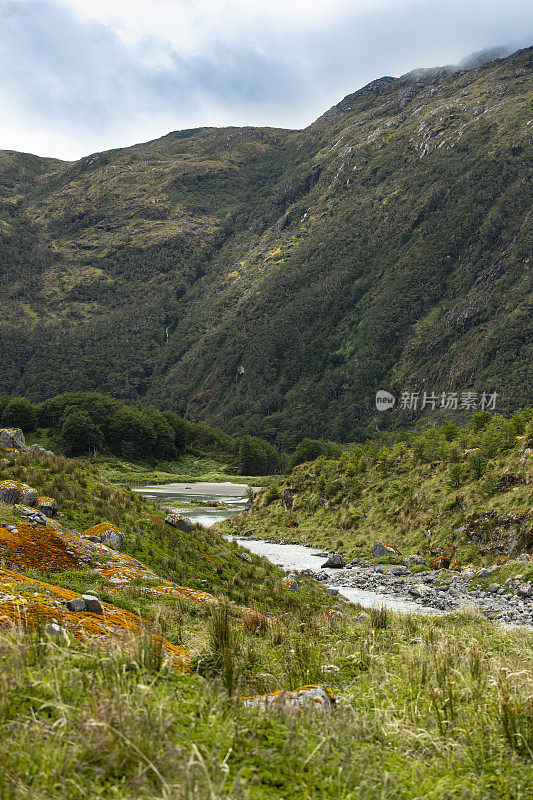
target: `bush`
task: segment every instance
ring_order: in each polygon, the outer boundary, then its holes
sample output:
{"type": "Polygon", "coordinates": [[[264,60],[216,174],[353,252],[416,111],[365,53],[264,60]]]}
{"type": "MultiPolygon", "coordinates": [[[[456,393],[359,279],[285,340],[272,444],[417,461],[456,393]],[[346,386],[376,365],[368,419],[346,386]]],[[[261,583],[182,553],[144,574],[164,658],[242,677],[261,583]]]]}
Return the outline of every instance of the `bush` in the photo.
{"type": "Polygon", "coordinates": [[[260,438],[249,436],[245,436],[240,439],[239,444],[239,472],[243,475],[264,475],[278,472],[280,468],[280,457],[278,452],[271,444],[260,438]]]}
{"type": "Polygon", "coordinates": [[[22,397],[14,397],[8,401],[4,408],[1,419],[3,427],[21,428],[24,431],[34,431],[37,425],[37,415],[34,407],[29,401],[22,397]]]}
{"type": "Polygon", "coordinates": [[[66,416],[61,428],[60,439],[61,446],[65,454],[70,456],[83,454],[102,447],[104,439],[101,429],[97,426],[89,416],[79,409],[74,409],[66,416]]]}

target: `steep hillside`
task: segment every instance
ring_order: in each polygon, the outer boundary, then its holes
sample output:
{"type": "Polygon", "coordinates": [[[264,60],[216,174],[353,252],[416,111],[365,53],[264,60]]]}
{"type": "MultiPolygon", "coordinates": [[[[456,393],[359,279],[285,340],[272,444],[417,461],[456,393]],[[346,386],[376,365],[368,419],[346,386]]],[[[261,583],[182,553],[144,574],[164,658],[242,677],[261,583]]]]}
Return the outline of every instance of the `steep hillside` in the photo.
{"type": "Polygon", "coordinates": [[[358,435],[370,424],[399,425],[411,419],[409,411],[380,416],[375,424],[374,393],[378,387],[399,391],[498,391],[498,410],[509,410],[528,401],[528,302],[530,298],[530,154],[531,48],[472,70],[423,70],[398,78],[382,78],[344,99],[303,132],[262,129],[202,129],[170,134],[161,140],[64,164],[9,153],[2,156],[0,215],[2,243],[0,345],[6,390],[39,399],[69,388],[94,388],[127,398],[145,398],[195,419],[204,419],[233,432],[255,432],[290,446],[304,434],[343,440],[358,435]]]}

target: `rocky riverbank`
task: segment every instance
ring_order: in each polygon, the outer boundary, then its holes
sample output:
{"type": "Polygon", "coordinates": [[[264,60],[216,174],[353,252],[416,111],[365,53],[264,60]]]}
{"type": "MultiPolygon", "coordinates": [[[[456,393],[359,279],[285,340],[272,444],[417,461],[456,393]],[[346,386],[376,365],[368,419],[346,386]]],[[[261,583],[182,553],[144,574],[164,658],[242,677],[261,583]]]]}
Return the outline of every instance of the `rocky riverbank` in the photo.
{"type": "MultiPolygon", "coordinates": [[[[500,567],[478,570],[473,574],[452,572],[448,570],[430,570],[413,573],[405,566],[374,565],[357,559],[342,568],[338,568],[332,576],[331,570],[315,573],[314,578],[327,582],[331,586],[347,586],[406,599],[421,605],[445,611],[450,611],[467,606],[479,609],[487,618],[506,623],[533,626],[533,583],[525,580],[523,575],[518,574],[500,582],[498,574],[500,567]],[[490,574],[494,579],[485,589],[476,585],[477,579],[485,577],[490,574]]],[[[527,570],[527,562],[523,564],[527,570]]]]}
{"type": "MultiPolygon", "coordinates": [[[[418,605],[430,611],[448,612],[467,607],[477,609],[489,619],[508,624],[533,627],[533,559],[528,553],[511,560],[502,559],[489,568],[469,565],[459,570],[429,568],[424,558],[417,555],[406,556],[402,564],[376,563],[357,558],[347,563],[340,553],[317,552],[313,547],[305,547],[294,541],[278,541],[249,536],[240,542],[255,543],[254,552],[272,559],[271,548],[291,550],[286,559],[282,556],[275,561],[295,574],[300,573],[322,582],[331,592],[352,589],[418,605]],[[265,552],[257,549],[257,544],[265,545],[265,552]],[[321,564],[320,568],[313,568],[313,564],[321,564]],[[299,551],[295,559],[294,548],[299,551]]],[[[374,544],[374,555],[384,557],[395,550],[379,543],[374,544]]]]}

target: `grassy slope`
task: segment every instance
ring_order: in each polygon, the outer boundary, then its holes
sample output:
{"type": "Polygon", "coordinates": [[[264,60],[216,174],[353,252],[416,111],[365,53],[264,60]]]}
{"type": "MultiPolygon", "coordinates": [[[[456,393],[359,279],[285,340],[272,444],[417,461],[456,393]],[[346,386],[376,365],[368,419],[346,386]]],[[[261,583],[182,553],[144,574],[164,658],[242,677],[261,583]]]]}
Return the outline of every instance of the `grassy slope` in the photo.
{"type": "MultiPolygon", "coordinates": [[[[524,438],[515,446],[489,461],[486,473],[479,479],[468,473],[468,455],[461,455],[457,463],[465,472],[459,487],[450,485],[452,462],[419,463],[407,447],[386,451],[369,460],[364,467],[354,467],[348,456],[345,460],[312,462],[300,466],[275,489],[266,489],[256,497],[251,515],[235,517],[218,526],[224,531],[244,533],[253,530],[256,536],[294,540],[339,551],[348,556],[371,558],[373,542],[381,541],[396,547],[405,555],[419,551],[426,555],[444,552],[463,564],[470,562],[491,564],[495,555],[506,554],[505,547],[514,537],[510,529],[522,530],[518,524],[508,524],[503,536],[503,551],[495,547],[497,521],[488,523],[489,537],[481,545],[471,539],[470,530],[458,532],[475,515],[495,511],[498,515],[525,514],[533,507],[533,490],[531,482],[533,467],[531,452],[523,456],[524,438]],[[498,476],[511,473],[527,482],[498,488],[498,476]],[[293,506],[286,509],[283,502],[283,492],[294,490],[293,506]],[[296,522],[298,527],[286,527],[289,520],[296,522]]],[[[531,530],[531,517],[523,523],[523,531],[531,530]]],[[[473,531],[482,528],[474,524],[473,531]]]]}
{"type": "MultiPolygon", "coordinates": [[[[40,578],[78,592],[93,590],[103,599],[141,615],[149,629],[186,648],[198,673],[189,676],[162,669],[148,639],[103,649],[64,638],[52,640],[41,630],[3,635],[0,641],[1,684],[0,733],[9,746],[3,750],[0,774],[0,795],[7,800],[61,800],[65,797],[134,800],[185,798],[283,800],[427,798],[431,800],[484,800],[488,797],[526,800],[533,733],[533,710],[527,677],[533,641],[528,631],[505,631],[470,613],[432,620],[378,613],[358,619],[347,606],[342,620],[327,621],[323,612],[334,602],[320,586],[302,578],[297,592],[284,589],[280,570],[253,555],[251,565],[242,560],[239,549],[210,531],[182,534],[154,520],[154,506],[134,494],[106,483],[82,461],[19,455],[0,468],[0,478],[18,478],[57,498],[64,528],[80,530],[105,519],[116,523],[126,535],[124,550],[141,559],[161,575],[194,588],[207,581],[207,590],[237,603],[216,616],[206,606],[170,597],[149,598],[132,587],[116,593],[100,575],[82,570],[54,573],[29,570],[27,583],[40,578]],[[238,696],[329,680],[340,702],[335,716],[318,712],[264,714],[241,707],[238,696]],[[243,604],[269,614],[270,622],[241,610],[243,604]]],[[[1,518],[16,521],[17,512],[2,505],[1,518]]],[[[3,552],[4,563],[9,567],[9,552],[3,552]]]]}

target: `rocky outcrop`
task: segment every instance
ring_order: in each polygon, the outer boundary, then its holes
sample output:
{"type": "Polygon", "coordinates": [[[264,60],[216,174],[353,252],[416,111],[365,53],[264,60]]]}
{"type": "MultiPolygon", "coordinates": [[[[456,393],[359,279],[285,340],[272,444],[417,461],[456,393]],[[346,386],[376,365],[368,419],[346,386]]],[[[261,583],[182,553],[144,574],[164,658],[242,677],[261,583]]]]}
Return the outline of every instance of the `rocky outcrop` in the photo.
{"type": "Polygon", "coordinates": [[[192,530],[194,526],[191,520],[175,512],[170,512],[172,513],[167,514],[164,520],[167,524],[184,532],[188,532],[192,530]]]}
{"type": "Polygon", "coordinates": [[[38,491],[32,487],[17,481],[7,480],[0,483],[0,501],[12,505],[19,503],[23,503],[29,506],[33,506],[39,495],[38,491]]]}
{"type": "Polygon", "coordinates": [[[87,530],[82,534],[83,538],[95,543],[103,544],[117,550],[121,550],[125,540],[124,534],[114,525],[110,523],[105,522],[97,525],[87,530]]]}
{"type": "Polygon", "coordinates": [[[56,501],[54,498],[46,496],[39,496],[36,500],[36,507],[40,512],[49,517],[52,517],[58,510],[58,506],[56,501]]]}
{"type": "Polygon", "coordinates": [[[17,428],[2,428],[0,431],[0,447],[10,449],[21,450],[25,445],[25,438],[21,429],[17,428]]]}

